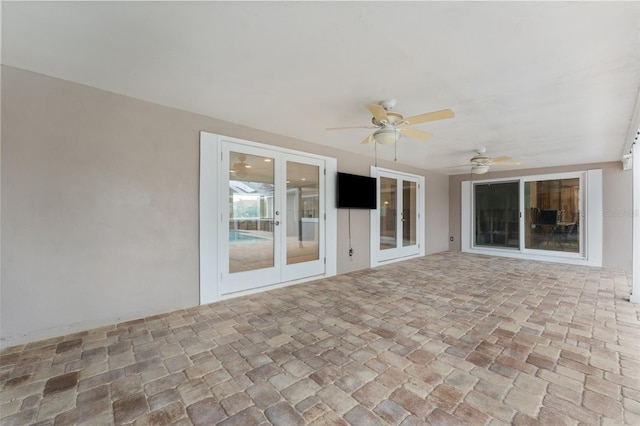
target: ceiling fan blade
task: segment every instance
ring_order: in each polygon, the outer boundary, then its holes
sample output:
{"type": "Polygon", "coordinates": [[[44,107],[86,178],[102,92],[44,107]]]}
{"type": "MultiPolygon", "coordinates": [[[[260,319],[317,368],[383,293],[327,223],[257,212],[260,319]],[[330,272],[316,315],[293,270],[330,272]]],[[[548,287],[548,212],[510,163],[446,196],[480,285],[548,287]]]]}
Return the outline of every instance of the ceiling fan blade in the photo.
{"type": "Polygon", "coordinates": [[[365,104],[366,108],[371,112],[376,121],[389,123],[390,121],[386,111],[385,110],[381,105],[373,104],[365,104]]]}
{"type": "Polygon", "coordinates": [[[399,129],[401,134],[408,137],[421,140],[425,140],[434,135],[430,134],[432,133],[425,132],[417,129],[409,128],[403,128],[399,129]]]}
{"type": "Polygon", "coordinates": [[[494,164],[498,162],[508,161],[511,160],[511,157],[507,156],[500,156],[502,157],[498,157],[490,158],[490,162],[491,160],[494,164]]]}
{"type": "Polygon", "coordinates": [[[427,122],[440,120],[444,119],[453,118],[455,115],[453,111],[449,109],[444,110],[436,111],[409,117],[403,120],[403,124],[409,125],[413,125],[427,122]]]}
{"type": "Polygon", "coordinates": [[[473,164],[468,163],[466,164],[462,164],[445,167],[447,168],[451,168],[466,167],[473,166],[473,164]]]}
{"type": "Polygon", "coordinates": [[[333,130],[352,129],[368,128],[366,129],[374,128],[378,128],[375,126],[348,126],[344,127],[339,127],[327,128],[324,130],[333,130]]]}
{"type": "Polygon", "coordinates": [[[362,141],[361,144],[367,144],[371,143],[374,139],[374,138],[373,134],[371,134],[362,141]]]}
{"type": "Polygon", "coordinates": [[[504,161],[500,161],[498,162],[493,162],[492,165],[513,166],[520,165],[521,163],[522,162],[504,161]]]}

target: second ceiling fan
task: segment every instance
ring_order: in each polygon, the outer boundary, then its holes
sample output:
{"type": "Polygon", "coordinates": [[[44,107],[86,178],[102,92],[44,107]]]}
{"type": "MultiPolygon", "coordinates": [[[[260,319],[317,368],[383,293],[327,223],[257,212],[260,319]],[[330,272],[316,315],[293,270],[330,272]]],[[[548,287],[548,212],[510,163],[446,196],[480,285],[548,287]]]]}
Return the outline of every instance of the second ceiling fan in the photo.
{"type": "Polygon", "coordinates": [[[471,166],[471,173],[476,174],[484,174],[488,172],[491,166],[516,166],[522,164],[517,161],[512,161],[511,157],[507,156],[493,157],[486,156],[486,148],[481,148],[475,151],[476,154],[470,159],[468,163],[449,167],[451,168],[466,167],[471,166]]]}
{"type": "Polygon", "coordinates": [[[371,120],[372,125],[368,126],[353,126],[330,128],[326,130],[336,130],[360,128],[364,128],[377,129],[374,133],[366,137],[361,143],[366,144],[370,143],[374,141],[384,144],[391,144],[397,142],[401,136],[422,140],[427,139],[433,135],[427,132],[412,128],[410,126],[428,122],[451,118],[455,116],[454,112],[449,109],[440,110],[413,116],[406,118],[401,114],[391,111],[397,102],[393,99],[382,100],[379,104],[366,104],[365,107],[370,111],[373,116],[371,120]]]}

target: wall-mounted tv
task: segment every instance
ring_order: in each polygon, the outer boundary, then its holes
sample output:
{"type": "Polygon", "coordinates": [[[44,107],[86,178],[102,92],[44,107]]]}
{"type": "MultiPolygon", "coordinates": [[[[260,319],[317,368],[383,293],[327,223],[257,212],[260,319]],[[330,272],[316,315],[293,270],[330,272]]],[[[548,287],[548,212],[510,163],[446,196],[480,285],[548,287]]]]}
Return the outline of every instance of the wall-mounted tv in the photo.
{"type": "Polygon", "coordinates": [[[377,209],[377,191],[376,178],[365,176],[356,175],[339,172],[337,174],[337,208],[343,208],[366,209],[377,209]]]}
{"type": "Polygon", "coordinates": [[[540,221],[539,219],[540,224],[547,225],[556,225],[558,221],[558,210],[541,210],[540,213],[540,221]]]}

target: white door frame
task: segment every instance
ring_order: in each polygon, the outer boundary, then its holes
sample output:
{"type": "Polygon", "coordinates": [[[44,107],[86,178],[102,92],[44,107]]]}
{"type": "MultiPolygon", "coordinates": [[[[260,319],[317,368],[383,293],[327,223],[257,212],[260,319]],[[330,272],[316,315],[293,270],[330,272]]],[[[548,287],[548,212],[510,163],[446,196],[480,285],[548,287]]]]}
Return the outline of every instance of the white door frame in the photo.
{"type": "Polygon", "coordinates": [[[285,286],[323,277],[334,276],[337,272],[337,212],[334,193],[336,181],[337,165],[336,159],[255,142],[206,132],[200,132],[200,207],[199,211],[200,229],[200,305],[228,298],[285,286]],[[279,282],[269,286],[250,289],[234,293],[223,293],[220,287],[221,271],[220,262],[226,262],[227,258],[223,259],[219,249],[220,228],[226,225],[219,202],[220,180],[220,173],[227,173],[226,169],[221,171],[222,142],[229,142],[241,145],[269,150],[275,153],[288,154],[324,161],[324,192],[325,204],[324,233],[324,252],[321,256],[326,265],[323,274],[290,281],[279,282]]]}
{"type": "Polygon", "coordinates": [[[634,144],[632,147],[632,210],[632,287],[630,298],[631,303],[640,303],[640,149],[638,144],[634,144]]]}
{"type": "MultiPolygon", "coordinates": [[[[373,267],[417,257],[425,256],[425,224],[424,211],[425,211],[424,176],[422,176],[371,166],[370,171],[370,176],[376,178],[377,182],[377,209],[371,210],[370,217],[370,265],[373,267]],[[380,207],[380,176],[394,178],[400,180],[407,180],[417,182],[416,194],[417,198],[416,237],[417,242],[416,246],[404,247],[400,246],[396,249],[380,251],[380,221],[379,217],[380,207]],[[385,252],[393,250],[392,256],[385,252]]],[[[399,188],[397,201],[398,209],[402,209],[402,188],[399,188]]],[[[397,217],[397,238],[401,238],[401,224],[400,214],[397,217]]]]}

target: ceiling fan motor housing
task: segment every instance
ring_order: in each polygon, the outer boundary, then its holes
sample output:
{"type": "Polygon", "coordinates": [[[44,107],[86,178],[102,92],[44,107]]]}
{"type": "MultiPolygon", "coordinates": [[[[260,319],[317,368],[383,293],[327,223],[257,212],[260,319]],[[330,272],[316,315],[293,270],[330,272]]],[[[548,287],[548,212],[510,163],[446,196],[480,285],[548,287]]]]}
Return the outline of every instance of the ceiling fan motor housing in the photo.
{"type": "Polygon", "coordinates": [[[379,102],[379,104],[387,111],[389,111],[393,109],[395,107],[396,101],[395,99],[386,99],[379,102]]]}
{"type": "Polygon", "coordinates": [[[386,121],[379,121],[374,117],[372,117],[372,123],[376,126],[382,127],[386,125],[389,125],[394,126],[399,125],[403,122],[404,118],[405,117],[401,114],[394,112],[387,111],[388,122],[386,121]]]}
{"type": "Polygon", "coordinates": [[[470,159],[470,162],[477,165],[484,165],[491,162],[491,160],[489,157],[482,155],[476,155],[470,159]]]}

